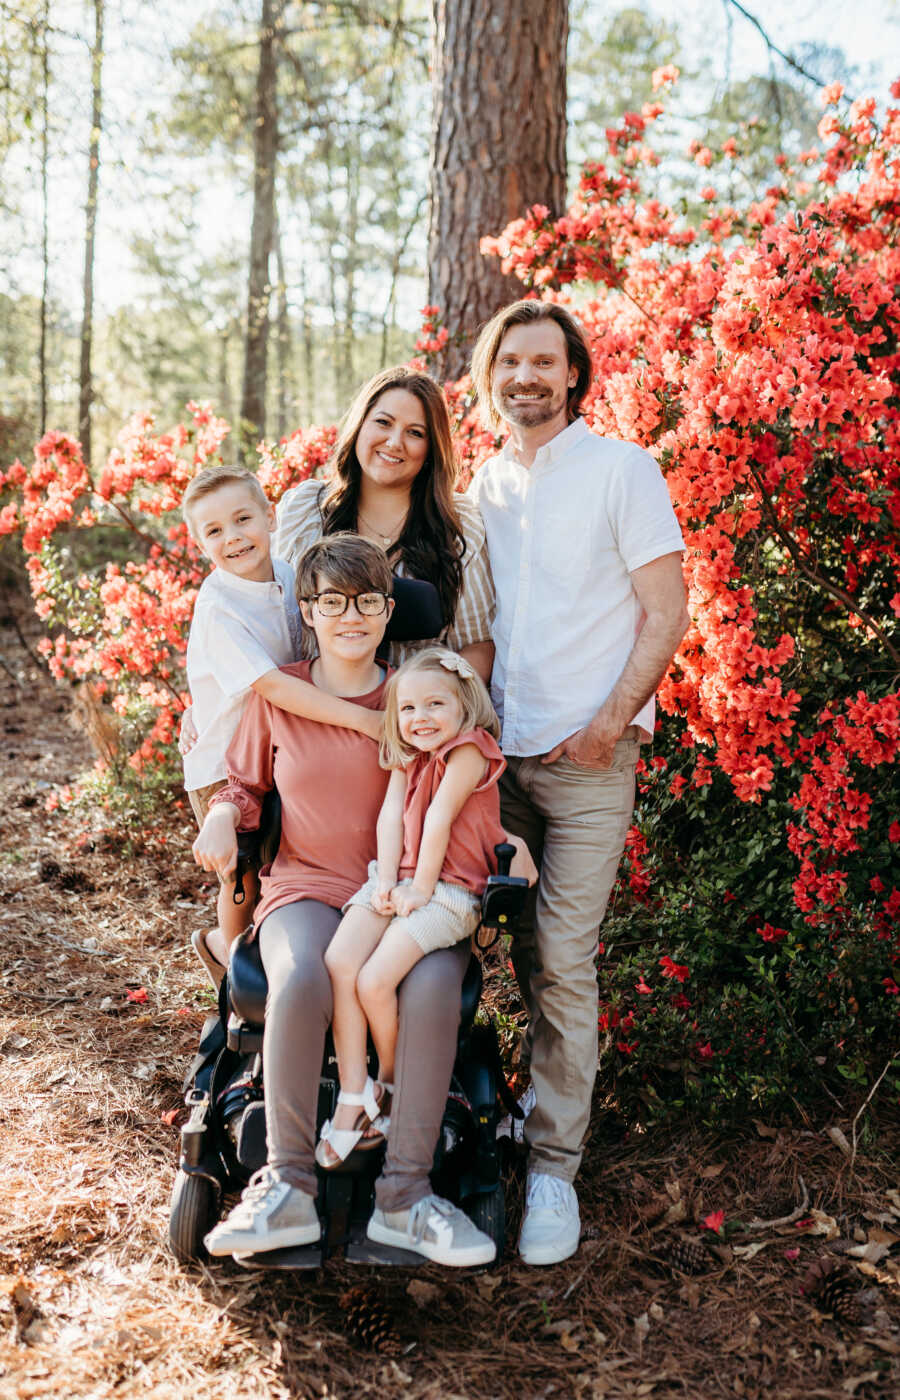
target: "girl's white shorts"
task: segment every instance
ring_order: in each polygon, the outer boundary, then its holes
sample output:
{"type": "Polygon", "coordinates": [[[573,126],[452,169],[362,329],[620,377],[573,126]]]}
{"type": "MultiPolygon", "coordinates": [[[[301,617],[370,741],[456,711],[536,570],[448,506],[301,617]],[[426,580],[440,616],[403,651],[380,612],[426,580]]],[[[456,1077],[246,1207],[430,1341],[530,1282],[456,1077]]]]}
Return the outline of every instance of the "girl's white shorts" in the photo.
{"type": "MultiPolygon", "coordinates": [[[[438,880],[433,896],[428,902],[405,917],[395,917],[390,925],[407,931],[424,953],[451,946],[472,936],[479,925],[481,901],[473,892],[462,886],[438,880]]],[[[343,906],[342,913],[353,906],[363,906],[375,912],[371,900],[377,886],[377,861],[369,862],[367,882],[343,906]]],[[[413,881],[408,878],[398,883],[404,886],[410,885],[413,881]]]]}

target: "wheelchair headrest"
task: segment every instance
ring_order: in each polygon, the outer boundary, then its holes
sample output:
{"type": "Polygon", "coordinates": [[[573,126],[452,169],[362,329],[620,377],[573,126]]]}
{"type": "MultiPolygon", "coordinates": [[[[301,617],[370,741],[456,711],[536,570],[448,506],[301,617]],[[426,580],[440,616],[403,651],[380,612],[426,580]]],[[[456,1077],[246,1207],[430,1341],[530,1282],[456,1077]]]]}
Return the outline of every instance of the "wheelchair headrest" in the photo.
{"type": "Polygon", "coordinates": [[[437,637],[443,630],[444,622],[438,590],[431,582],[394,575],[392,591],[395,607],[385,632],[385,641],[402,642],[437,637]]]}

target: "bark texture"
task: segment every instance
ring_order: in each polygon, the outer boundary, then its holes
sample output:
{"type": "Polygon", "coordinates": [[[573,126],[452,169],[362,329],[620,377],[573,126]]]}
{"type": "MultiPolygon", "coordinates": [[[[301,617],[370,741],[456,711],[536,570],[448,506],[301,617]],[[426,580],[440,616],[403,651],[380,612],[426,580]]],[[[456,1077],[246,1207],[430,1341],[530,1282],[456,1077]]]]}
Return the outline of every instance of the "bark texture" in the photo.
{"type": "Polygon", "coordinates": [[[255,443],[265,433],[270,284],[270,260],[274,246],[275,226],[275,171],[278,146],[277,49],[280,41],[284,7],[283,0],[262,0],[260,26],[254,140],[254,186],[248,285],[247,320],[241,410],[243,455],[252,460],[255,443]]]}
{"type": "Polygon", "coordinates": [[[433,0],[433,112],[431,162],[431,217],[429,235],[429,302],[440,307],[451,336],[441,371],[452,379],[465,372],[472,341],[480,325],[505,303],[522,295],[522,283],[501,273],[498,259],[481,257],[478,240],[485,234],[494,234],[536,202],[562,214],[566,189],[566,48],[568,32],[567,0],[433,0]]]}

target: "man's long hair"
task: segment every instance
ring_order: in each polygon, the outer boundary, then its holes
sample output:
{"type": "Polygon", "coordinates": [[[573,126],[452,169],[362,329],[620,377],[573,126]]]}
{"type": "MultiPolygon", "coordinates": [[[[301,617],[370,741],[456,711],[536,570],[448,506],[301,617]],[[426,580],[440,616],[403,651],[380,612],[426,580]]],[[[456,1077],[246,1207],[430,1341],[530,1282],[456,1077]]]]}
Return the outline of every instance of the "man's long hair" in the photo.
{"type": "Polygon", "coordinates": [[[472,354],[471,374],[482,415],[487,425],[495,431],[503,421],[493,402],[492,393],[493,368],[501,342],[510,327],[552,321],[559,326],[565,338],[568,364],[577,370],[576,384],[568,391],[567,414],[569,423],[581,415],[581,406],[591,382],[592,374],[592,360],[589,345],[583,329],[571,314],[561,305],[528,299],[515,302],[501,309],[481,330],[472,354]]]}

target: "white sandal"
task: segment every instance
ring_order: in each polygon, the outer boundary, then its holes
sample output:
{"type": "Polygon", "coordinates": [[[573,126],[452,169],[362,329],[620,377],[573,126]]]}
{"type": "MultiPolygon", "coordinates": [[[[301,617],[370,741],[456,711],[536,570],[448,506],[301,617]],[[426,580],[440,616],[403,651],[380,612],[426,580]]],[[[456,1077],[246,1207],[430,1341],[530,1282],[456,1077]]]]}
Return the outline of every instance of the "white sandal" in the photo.
{"type": "Polygon", "coordinates": [[[360,1094],[341,1090],[336,1103],[359,1107],[361,1111],[351,1129],[336,1129],[330,1119],[323,1124],[315,1152],[315,1161],[324,1170],[331,1170],[343,1164],[355,1149],[368,1150],[382,1145],[384,1133],[377,1121],[381,1118],[379,1101],[375,1095],[375,1083],[368,1075],[363,1090],[360,1094]],[[377,1129],[377,1135],[366,1137],[366,1131],[371,1127],[377,1129]],[[325,1151],[326,1144],[334,1155],[329,1157],[325,1151]]]}

